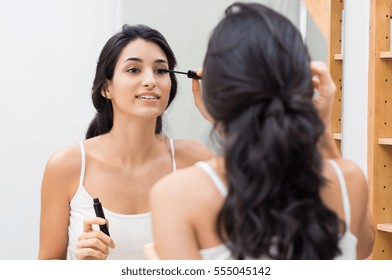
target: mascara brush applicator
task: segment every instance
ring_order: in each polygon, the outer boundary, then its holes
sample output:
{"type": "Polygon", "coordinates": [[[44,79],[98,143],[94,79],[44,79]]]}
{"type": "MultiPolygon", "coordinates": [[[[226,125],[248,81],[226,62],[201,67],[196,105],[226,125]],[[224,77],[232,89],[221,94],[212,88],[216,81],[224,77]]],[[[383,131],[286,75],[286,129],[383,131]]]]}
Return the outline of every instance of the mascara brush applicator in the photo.
{"type": "Polygon", "coordinates": [[[181,74],[187,75],[188,78],[195,79],[202,79],[202,77],[197,75],[195,71],[189,70],[188,72],[184,72],[172,70],[166,69],[161,69],[164,70],[166,72],[172,73],[181,74]]]}

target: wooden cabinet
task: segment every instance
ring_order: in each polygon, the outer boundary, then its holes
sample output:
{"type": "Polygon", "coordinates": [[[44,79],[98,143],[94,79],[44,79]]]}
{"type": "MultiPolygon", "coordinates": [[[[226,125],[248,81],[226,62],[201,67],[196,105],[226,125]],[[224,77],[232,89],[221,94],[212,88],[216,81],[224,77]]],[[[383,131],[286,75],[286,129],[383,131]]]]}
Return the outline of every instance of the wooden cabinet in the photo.
{"type": "Polygon", "coordinates": [[[341,152],[342,128],[342,112],[343,84],[343,71],[342,67],[343,61],[342,43],[343,45],[342,31],[343,23],[342,12],[344,9],[344,0],[331,0],[329,12],[330,12],[329,25],[328,52],[328,64],[332,78],[337,86],[337,90],[333,108],[332,125],[335,140],[341,152]]]}
{"type": "Polygon", "coordinates": [[[392,0],[371,0],[371,8],[369,70],[369,93],[368,102],[369,106],[368,139],[368,177],[370,188],[371,207],[377,227],[375,246],[372,255],[372,259],[392,259],[392,56],[390,42],[390,22],[392,14],[392,0]]]}

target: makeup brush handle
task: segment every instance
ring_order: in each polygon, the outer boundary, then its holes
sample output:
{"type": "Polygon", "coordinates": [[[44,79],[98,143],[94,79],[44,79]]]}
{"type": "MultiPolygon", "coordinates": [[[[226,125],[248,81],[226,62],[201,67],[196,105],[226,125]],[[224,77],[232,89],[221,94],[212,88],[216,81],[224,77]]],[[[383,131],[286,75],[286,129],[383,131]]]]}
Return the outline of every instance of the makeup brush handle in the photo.
{"type": "Polygon", "coordinates": [[[187,77],[193,79],[202,79],[202,77],[197,75],[198,74],[194,71],[190,70],[187,72],[187,77]]]}

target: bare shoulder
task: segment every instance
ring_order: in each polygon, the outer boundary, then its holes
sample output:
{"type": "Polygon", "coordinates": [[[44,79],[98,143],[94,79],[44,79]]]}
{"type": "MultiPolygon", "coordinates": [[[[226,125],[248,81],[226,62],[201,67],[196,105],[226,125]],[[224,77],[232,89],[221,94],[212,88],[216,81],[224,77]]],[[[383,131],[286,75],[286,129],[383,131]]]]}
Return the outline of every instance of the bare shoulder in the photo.
{"type": "Polygon", "coordinates": [[[153,187],[151,192],[152,196],[162,197],[163,196],[170,197],[174,197],[180,198],[183,196],[191,196],[194,191],[194,183],[196,178],[197,178],[200,171],[196,166],[189,166],[191,167],[184,168],[168,175],[159,180],[153,187]]]}
{"type": "Polygon", "coordinates": [[[339,160],[335,160],[342,172],[346,181],[348,190],[354,189],[359,192],[366,192],[366,194],[368,190],[367,185],[367,181],[365,177],[364,173],[360,166],[355,163],[352,161],[344,159],[337,159],[339,160]]]}
{"type": "Polygon", "coordinates": [[[78,144],[74,144],[74,145],[66,147],[53,153],[48,160],[46,168],[53,172],[57,172],[66,173],[75,169],[80,169],[81,161],[81,153],[80,148],[78,144]]]}
{"type": "Polygon", "coordinates": [[[356,213],[359,217],[366,210],[368,202],[368,198],[369,190],[366,178],[363,171],[360,166],[353,162],[349,160],[339,159],[335,160],[342,172],[345,180],[349,197],[351,208],[353,213],[356,213]]]}
{"type": "Polygon", "coordinates": [[[157,205],[161,205],[161,208],[165,208],[169,205],[175,205],[176,209],[188,210],[187,212],[189,217],[193,216],[195,213],[199,213],[217,208],[224,199],[220,193],[213,184],[209,176],[199,167],[192,165],[192,166],[179,170],[166,176],[157,182],[153,187],[150,193],[150,200],[152,208],[157,205]]]}
{"type": "Polygon", "coordinates": [[[81,165],[81,155],[80,148],[78,144],[74,144],[74,145],[67,147],[53,153],[50,157],[47,162],[43,179],[42,186],[43,190],[50,189],[58,191],[65,193],[71,197],[77,188],[80,175],[81,165]]]}
{"type": "Polygon", "coordinates": [[[204,182],[204,180],[208,180],[201,169],[193,165],[189,167],[181,169],[164,177],[154,185],[150,193],[150,200],[153,206],[154,203],[158,204],[163,203],[166,205],[170,204],[172,205],[176,205],[183,209],[189,209],[197,207],[205,200],[206,194],[204,188],[208,182],[204,182]]]}
{"type": "Polygon", "coordinates": [[[369,190],[366,178],[360,166],[353,162],[348,160],[340,160],[336,160],[336,161],[343,173],[347,188],[351,213],[351,223],[350,227],[351,231],[358,239],[357,248],[357,258],[362,259],[366,258],[371,254],[375,236],[375,230],[374,221],[369,208],[369,190]]]}
{"type": "Polygon", "coordinates": [[[205,161],[210,159],[215,156],[213,152],[199,142],[192,140],[175,140],[174,144],[177,164],[179,168],[183,168],[192,165],[198,161],[205,161]]]}

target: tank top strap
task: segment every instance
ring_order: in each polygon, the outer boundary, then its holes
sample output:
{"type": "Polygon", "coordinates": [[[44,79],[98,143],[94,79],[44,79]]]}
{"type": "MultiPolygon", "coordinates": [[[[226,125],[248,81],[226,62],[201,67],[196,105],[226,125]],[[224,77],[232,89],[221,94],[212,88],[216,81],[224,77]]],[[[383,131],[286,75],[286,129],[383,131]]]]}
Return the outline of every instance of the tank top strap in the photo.
{"type": "Polygon", "coordinates": [[[351,216],[350,209],[350,204],[346,183],[343,173],[338,165],[334,160],[330,159],[329,158],[329,162],[335,171],[337,175],[339,182],[341,190],[343,205],[345,217],[346,225],[346,231],[349,231],[350,229],[351,216]]]}
{"type": "Polygon", "coordinates": [[[85,172],[86,158],[85,148],[84,147],[83,142],[79,142],[80,146],[81,154],[81,166],[80,179],[79,186],[81,186],[83,185],[85,172]]]}
{"type": "Polygon", "coordinates": [[[226,197],[228,193],[228,191],[225,185],[219,177],[215,171],[208,163],[199,161],[201,162],[197,162],[195,165],[201,168],[210,178],[216,187],[223,197],[226,197]]]}
{"type": "Polygon", "coordinates": [[[171,150],[172,162],[172,169],[174,173],[176,171],[176,167],[175,154],[174,142],[172,138],[169,138],[170,150],[171,150]]]}

